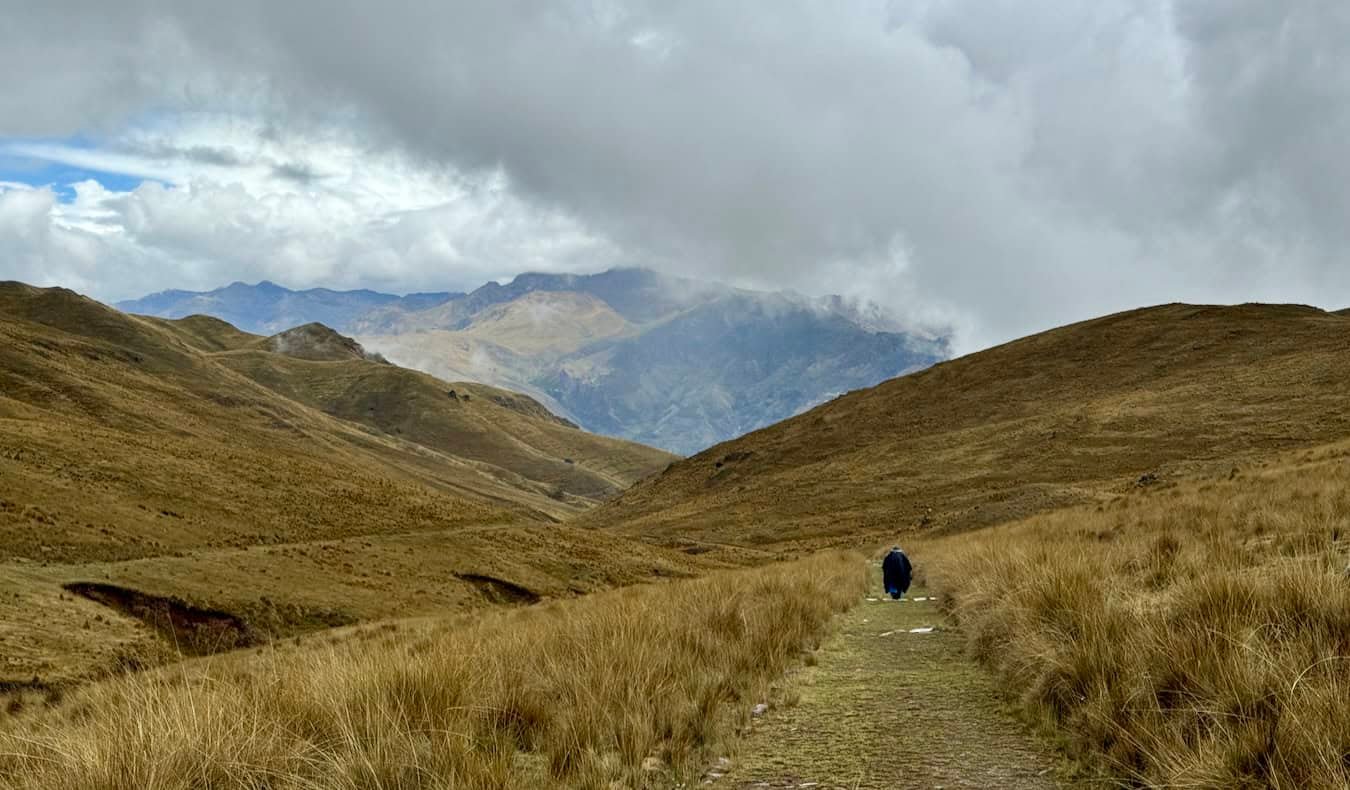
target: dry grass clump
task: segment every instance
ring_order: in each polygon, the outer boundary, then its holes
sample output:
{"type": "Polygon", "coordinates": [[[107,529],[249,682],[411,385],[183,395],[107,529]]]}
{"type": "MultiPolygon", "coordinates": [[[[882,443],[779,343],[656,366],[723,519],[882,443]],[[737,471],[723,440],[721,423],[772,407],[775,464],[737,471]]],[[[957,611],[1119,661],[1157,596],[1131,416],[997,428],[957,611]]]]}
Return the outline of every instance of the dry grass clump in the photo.
{"type": "Polygon", "coordinates": [[[757,701],[765,685],[818,640],[831,617],[856,601],[865,587],[865,566],[858,555],[834,553],[791,563],[673,583],[630,588],[418,630],[399,629],[318,649],[286,649],[245,663],[227,656],[204,662],[198,672],[160,672],[104,683],[43,716],[21,720],[0,733],[0,788],[144,788],[420,788],[644,786],[691,774],[709,747],[757,701]],[[642,770],[651,757],[660,758],[663,771],[642,770]]]}
{"type": "Polygon", "coordinates": [[[1168,787],[1350,787],[1350,581],[1345,576],[1350,535],[1350,466],[1334,452],[1318,460],[1228,480],[1143,490],[1095,510],[1070,510],[1038,517],[1009,527],[942,540],[923,547],[929,570],[968,635],[973,653],[997,670],[1030,710],[1054,724],[1076,751],[1131,781],[1168,787]]]}

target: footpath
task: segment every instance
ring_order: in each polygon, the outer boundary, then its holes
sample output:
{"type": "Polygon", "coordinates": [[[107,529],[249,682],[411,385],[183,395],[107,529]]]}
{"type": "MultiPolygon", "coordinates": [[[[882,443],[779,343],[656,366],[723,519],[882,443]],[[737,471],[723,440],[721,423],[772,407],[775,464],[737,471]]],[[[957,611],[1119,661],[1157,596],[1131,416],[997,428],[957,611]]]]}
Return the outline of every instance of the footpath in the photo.
{"type": "Polygon", "coordinates": [[[878,788],[1056,788],[1053,756],[1014,719],[1002,710],[993,678],[962,655],[960,635],[946,628],[945,619],[923,588],[917,588],[899,603],[874,592],[841,618],[837,633],[816,652],[817,665],[805,667],[789,680],[785,693],[788,704],[773,707],[754,721],[729,767],[709,774],[703,784],[726,788],[813,788],[817,790],[878,788]]]}

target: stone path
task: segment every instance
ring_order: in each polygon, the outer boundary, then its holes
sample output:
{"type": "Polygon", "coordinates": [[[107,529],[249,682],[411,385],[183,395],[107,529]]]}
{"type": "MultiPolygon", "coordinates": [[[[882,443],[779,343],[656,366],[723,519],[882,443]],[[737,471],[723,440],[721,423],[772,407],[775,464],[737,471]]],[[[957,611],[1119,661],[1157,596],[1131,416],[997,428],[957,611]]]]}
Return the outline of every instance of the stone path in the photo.
{"type": "Polygon", "coordinates": [[[900,788],[1055,788],[1054,759],[1019,723],[1001,710],[993,678],[962,656],[960,635],[944,628],[944,619],[923,589],[913,589],[908,600],[895,602],[874,593],[842,618],[838,632],[817,652],[817,666],[807,667],[793,677],[786,691],[787,702],[799,694],[797,704],[784,704],[755,719],[736,757],[702,782],[713,787],[742,788],[890,789],[900,788]]]}

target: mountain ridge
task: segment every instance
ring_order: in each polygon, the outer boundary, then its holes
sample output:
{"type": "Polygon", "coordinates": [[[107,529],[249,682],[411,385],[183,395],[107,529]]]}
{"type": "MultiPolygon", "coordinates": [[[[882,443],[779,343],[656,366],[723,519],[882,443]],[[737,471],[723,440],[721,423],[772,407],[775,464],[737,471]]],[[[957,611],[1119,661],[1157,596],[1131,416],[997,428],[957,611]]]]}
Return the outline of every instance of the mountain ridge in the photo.
{"type": "Polygon", "coordinates": [[[251,285],[238,280],[217,289],[202,292],[170,289],[135,299],[117,302],[112,306],[124,312],[167,318],[182,318],[197,314],[209,315],[224,320],[240,329],[256,334],[271,335],[306,323],[317,322],[342,330],[342,317],[353,312],[364,312],[378,307],[399,304],[422,310],[463,294],[449,292],[412,293],[401,296],[365,289],[341,291],[325,288],[291,290],[267,279],[251,285]]]}

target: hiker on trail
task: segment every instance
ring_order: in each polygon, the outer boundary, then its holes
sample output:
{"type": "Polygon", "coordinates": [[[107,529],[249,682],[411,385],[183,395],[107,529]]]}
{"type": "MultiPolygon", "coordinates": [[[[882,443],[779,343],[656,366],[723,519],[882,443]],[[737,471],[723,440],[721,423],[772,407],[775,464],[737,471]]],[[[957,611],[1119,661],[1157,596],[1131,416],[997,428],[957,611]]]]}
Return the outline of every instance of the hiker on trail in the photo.
{"type": "Polygon", "coordinates": [[[912,580],[912,566],[908,557],[897,545],[892,548],[882,562],[883,580],[886,591],[893,599],[899,599],[907,592],[912,580]]]}

